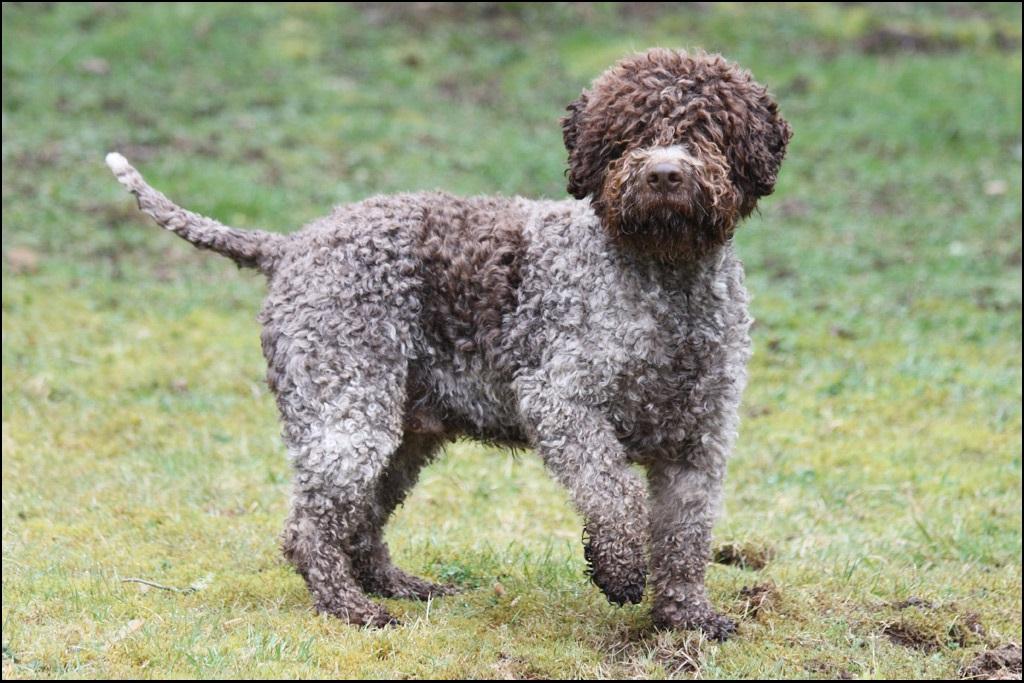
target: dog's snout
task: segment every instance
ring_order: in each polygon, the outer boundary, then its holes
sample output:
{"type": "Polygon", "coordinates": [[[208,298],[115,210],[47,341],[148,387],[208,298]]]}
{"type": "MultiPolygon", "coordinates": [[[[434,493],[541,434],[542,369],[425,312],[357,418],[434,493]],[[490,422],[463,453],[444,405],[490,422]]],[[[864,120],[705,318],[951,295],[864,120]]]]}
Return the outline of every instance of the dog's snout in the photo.
{"type": "Polygon", "coordinates": [[[675,190],[681,186],[684,180],[684,172],[682,166],[677,163],[661,161],[648,168],[646,178],[648,185],[653,189],[659,192],[667,192],[675,190]]]}

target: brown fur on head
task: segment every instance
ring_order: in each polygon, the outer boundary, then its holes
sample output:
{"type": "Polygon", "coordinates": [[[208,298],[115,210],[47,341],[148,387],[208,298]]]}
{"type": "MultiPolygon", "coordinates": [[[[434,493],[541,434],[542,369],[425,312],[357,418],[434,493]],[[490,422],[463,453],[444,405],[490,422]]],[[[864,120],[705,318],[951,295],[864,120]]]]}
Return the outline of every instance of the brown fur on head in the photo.
{"type": "Polygon", "coordinates": [[[593,208],[613,237],[621,243],[662,260],[693,259],[731,238],[737,222],[752,212],[759,198],[771,193],[792,132],[765,88],[755,82],[749,73],[718,55],[655,48],[626,58],[598,77],[567,110],[562,122],[564,141],[569,153],[568,192],[578,199],[590,196],[593,208]]]}

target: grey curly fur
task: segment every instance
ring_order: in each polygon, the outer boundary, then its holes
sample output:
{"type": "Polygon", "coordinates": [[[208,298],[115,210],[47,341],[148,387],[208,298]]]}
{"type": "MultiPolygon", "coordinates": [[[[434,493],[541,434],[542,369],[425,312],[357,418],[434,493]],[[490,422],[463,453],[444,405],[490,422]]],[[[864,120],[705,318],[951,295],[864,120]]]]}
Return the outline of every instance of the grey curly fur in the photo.
{"type": "Polygon", "coordinates": [[[454,590],[406,574],[392,564],[381,532],[385,524],[443,442],[462,436],[535,449],[585,519],[586,553],[593,582],[616,604],[640,602],[649,571],[654,590],[653,619],[659,627],[702,628],[710,637],[726,638],[736,626],[711,607],[703,585],[712,525],[718,508],[750,352],[749,319],[742,267],[730,244],[734,228],[772,188],[791,132],[768,95],[745,71],[715,55],[656,49],[627,58],[605,73],[571,105],[562,126],[570,158],[569,189],[580,201],[547,201],[425,193],[378,197],[342,207],[290,236],[235,229],[177,207],[149,185],[119,154],[108,155],[108,165],[156,221],[197,246],[215,251],[267,274],[269,292],[260,314],[263,348],[295,477],[290,516],[283,534],[283,552],[307,581],[317,609],[356,624],[381,626],[395,620],[366,594],[422,599],[454,590]],[[632,469],[634,463],[646,468],[647,484],[632,469]]]}

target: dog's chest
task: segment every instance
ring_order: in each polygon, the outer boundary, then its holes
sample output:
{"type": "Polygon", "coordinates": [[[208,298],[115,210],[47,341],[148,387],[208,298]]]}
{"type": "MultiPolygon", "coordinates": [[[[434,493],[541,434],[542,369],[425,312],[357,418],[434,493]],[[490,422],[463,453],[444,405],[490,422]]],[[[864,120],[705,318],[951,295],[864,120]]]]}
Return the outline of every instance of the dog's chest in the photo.
{"type": "Polygon", "coordinates": [[[566,402],[572,413],[598,415],[609,422],[631,454],[639,460],[679,454],[715,420],[735,411],[745,379],[745,366],[749,351],[747,301],[741,266],[728,244],[705,262],[674,267],[629,254],[612,244],[585,202],[543,204],[524,229],[525,250],[515,313],[506,318],[504,356],[513,360],[513,384],[549,394],[545,400],[566,402]]]}
{"type": "Polygon", "coordinates": [[[603,413],[624,443],[640,457],[679,450],[699,433],[704,419],[711,411],[734,408],[745,380],[745,366],[749,351],[749,322],[741,266],[729,249],[702,267],[673,268],[636,259],[603,249],[596,238],[589,248],[577,246],[572,258],[552,262],[544,275],[552,282],[544,291],[540,308],[545,326],[535,334],[541,341],[540,355],[552,388],[572,401],[603,413]]]}
{"type": "Polygon", "coordinates": [[[713,283],[656,282],[643,278],[634,278],[612,293],[607,310],[592,312],[594,316],[608,315],[595,345],[590,382],[603,389],[597,401],[621,437],[639,447],[650,447],[684,439],[699,416],[705,386],[726,372],[737,341],[734,337],[739,330],[729,328],[737,322],[731,310],[735,305],[724,287],[716,294],[713,283]]]}

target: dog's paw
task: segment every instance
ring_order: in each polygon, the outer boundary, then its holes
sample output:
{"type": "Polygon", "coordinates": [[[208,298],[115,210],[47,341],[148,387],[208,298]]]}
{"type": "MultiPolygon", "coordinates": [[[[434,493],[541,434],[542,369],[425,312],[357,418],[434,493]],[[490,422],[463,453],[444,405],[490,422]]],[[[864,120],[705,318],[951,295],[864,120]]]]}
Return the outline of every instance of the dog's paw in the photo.
{"type": "Polygon", "coordinates": [[[602,592],[610,602],[617,605],[634,604],[641,602],[646,582],[646,563],[641,552],[633,554],[630,560],[625,561],[598,550],[599,546],[592,540],[585,544],[584,553],[588,566],[588,573],[591,580],[602,592]]]}
{"type": "Polygon", "coordinates": [[[597,586],[611,603],[621,606],[628,604],[636,604],[642,601],[644,589],[646,584],[646,570],[642,567],[603,567],[595,566],[590,572],[591,581],[597,586]]]}
{"type": "Polygon", "coordinates": [[[738,626],[736,621],[723,615],[717,613],[713,613],[710,617],[704,619],[699,622],[693,627],[702,631],[708,639],[718,641],[724,641],[736,634],[738,626]]]}
{"type": "Polygon", "coordinates": [[[383,628],[401,626],[401,622],[381,606],[369,601],[358,601],[346,602],[335,600],[332,601],[320,602],[315,607],[320,614],[327,614],[355,626],[363,626],[371,628],[383,628]]]}
{"type": "Polygon", "coordinates": [[[641,581],[625,585],[602,585],[594,578],[595,583],[600,588],[610,603],[620,606],[627,604],[639,604],[642,600],[645,582],[641,581]]]}
{"type": "Polygon", "coordinates": [[[655,627],[661,629],[694,630],[701,630],[709,640],[724,641],[733,636],[737,631],[737,623],[732,619],[710,609],[700,610],[695,614],[678,610],[660,609],[656,607],[652,614],[652,619],[655,627]]]}
{"type": "Polygon", "coordinates": [[[460,590],[457,586],[450,584],[440,584],[407,574],[394,568],[389,574],[386,586],[378,591],[380,595],[393,598],[420,600],[426,600],[458,594],[460,590]]]}

